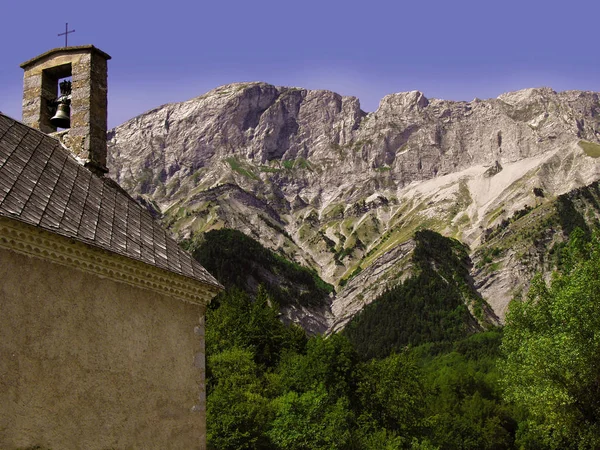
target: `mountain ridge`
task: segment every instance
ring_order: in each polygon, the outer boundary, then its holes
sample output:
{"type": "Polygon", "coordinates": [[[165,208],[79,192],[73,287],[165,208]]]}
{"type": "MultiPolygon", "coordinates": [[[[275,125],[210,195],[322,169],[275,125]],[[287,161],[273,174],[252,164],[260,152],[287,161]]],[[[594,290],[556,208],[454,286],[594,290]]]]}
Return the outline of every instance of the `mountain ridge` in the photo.
{"type": "MultiPolygon", "coordinates": [[[[418,91],[386,95],[375,112],[364,113],[357,99],[329,92],[271,86],[265,83],[239,83],[223,86],[185,102],[160,106],[110,131],[109,140],[109,164],[113,178],[159,212],[175,236],[184,240],[213,229],[230,228],[240,230],[283,256],[316,270],[325,281],[337,286],[328,321],[332,327],[342,325],[386,289],[398,284],[407,274],[401,275],[414,232],[427,227],[470,245],[473,258],[485,244],[486,233],[524,208],[537,209],[564,193],[599,180],[600,104],[597,93],[578,91],[555,92],[544,87],[503,94],[496,99],[462,102],[428,99],[418,91]]],[[[501,321],[509,300],[519,288],[519,277],[513,274],[494,279],[495,289],[483,289],[501,321]]],[[[476,284],[484,287],[486,274],[475,268],[472,273],[476,284]]]]}

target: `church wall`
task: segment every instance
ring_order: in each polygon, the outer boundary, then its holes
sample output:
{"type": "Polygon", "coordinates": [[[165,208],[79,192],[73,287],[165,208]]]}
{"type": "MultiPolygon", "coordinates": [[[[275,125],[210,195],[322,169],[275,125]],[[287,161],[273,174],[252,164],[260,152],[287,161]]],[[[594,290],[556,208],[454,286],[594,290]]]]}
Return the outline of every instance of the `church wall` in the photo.
{"type": "Polygon", "coordinates": [[[44,449],[205,449],[205,421],[203,307],[170,298],[162,294],[115,281],[52,262],[0,248],[0,449],[40,447],[44,449]]]}

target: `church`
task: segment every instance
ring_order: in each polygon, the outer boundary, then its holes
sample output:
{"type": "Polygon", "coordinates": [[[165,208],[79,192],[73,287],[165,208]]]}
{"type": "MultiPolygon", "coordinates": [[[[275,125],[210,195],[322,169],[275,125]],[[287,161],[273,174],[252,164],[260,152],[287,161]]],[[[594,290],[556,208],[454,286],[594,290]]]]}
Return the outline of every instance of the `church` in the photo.
{"type": "Polygon", "coordinates": [[[91,45],[55,48],[20,65],[24,70],[23,118],[21,123],[0,113],[0,405],[0,449],[36,449],[206,449],[204,322],[205,307],[223,287],[167,234],[145,209],[106,175],[107,89],[107,63],[111,56],[91,45]]]}

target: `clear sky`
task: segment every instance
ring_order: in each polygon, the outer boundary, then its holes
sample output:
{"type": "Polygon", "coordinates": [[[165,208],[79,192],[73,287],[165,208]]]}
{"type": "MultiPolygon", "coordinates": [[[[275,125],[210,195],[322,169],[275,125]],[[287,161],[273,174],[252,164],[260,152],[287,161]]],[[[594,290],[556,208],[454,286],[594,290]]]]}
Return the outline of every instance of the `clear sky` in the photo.
{"type": "Polygon", "coordinates": [[[483,0],[472,1],[406,0],[302,0],[237,0],[136,2],[128,0],[72,1],[4,1],[0,10],[0,111],[18,119],[21,115],[22,74],[18,64],[50,49],[64,45],[64,38],[58,37],[67,22],[75,32],[69,36],[69,45],[92,44],[111,55],[109,63],[109,126],[115,126],[153,107],[198,96],[218,86],[237,81],[264,81],[272,84],[329,90],[358,97],[364,110],[373,111],[385,94],[418,89],[428,97],[458,100],[495,97],[504,92],[530,87],[549,86],[558,91],[573,89],[600,91],[600,0],[545,1],[483,0]]]}

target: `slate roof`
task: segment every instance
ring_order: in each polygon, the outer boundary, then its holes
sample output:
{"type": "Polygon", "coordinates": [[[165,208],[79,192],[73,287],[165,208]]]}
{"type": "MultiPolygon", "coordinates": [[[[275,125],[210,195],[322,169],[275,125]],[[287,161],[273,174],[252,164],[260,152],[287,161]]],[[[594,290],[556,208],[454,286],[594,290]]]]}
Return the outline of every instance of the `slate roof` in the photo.
{"type": "Polygon", "coordinates": [[[113,181],[107,178],[100,178],[78,163],[68,150],[62,147],[59,141],[0,113],[0,215],[27,223],[51,232],[125,256],[196,280],[217,287],[221,286],[208,272],[173,240],[152,217],[149,212],[135,201],[113,181]]]}

